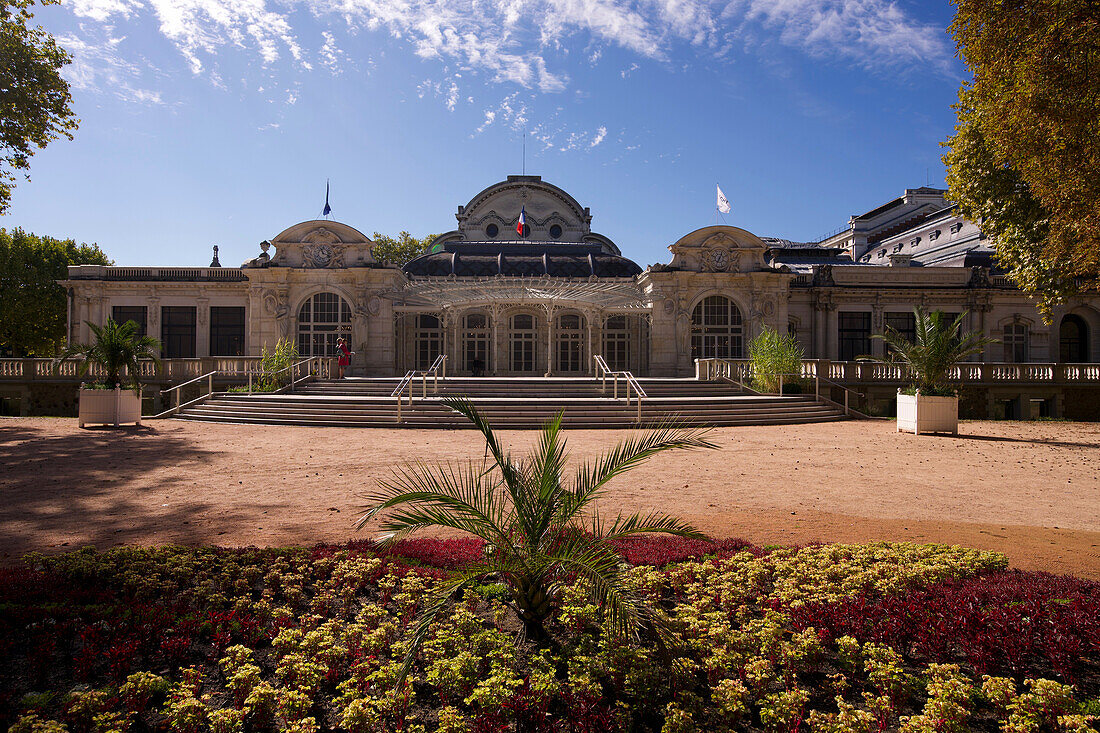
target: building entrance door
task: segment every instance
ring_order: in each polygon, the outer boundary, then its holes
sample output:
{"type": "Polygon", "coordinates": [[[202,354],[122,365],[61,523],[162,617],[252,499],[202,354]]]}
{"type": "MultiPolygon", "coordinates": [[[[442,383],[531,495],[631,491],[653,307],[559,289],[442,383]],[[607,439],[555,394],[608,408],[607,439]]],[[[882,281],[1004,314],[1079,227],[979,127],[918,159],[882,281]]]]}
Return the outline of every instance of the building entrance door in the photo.
{"type": "Polygon", "coordinates": [[[462,368],[472,376],[478,377],[483,376],[490,370],[490,332],[488,316],[481,314],[468,314],[463,320],[462,355],[462,368]]]}
{"type": "Polygon", "coordinates": [[[556,368],[559,373],[575,373],[582,372],[587,365],[585,358],[585,319],[579,315],[566,314],[559,317],[557,339],[557,363],[556,368]]]}

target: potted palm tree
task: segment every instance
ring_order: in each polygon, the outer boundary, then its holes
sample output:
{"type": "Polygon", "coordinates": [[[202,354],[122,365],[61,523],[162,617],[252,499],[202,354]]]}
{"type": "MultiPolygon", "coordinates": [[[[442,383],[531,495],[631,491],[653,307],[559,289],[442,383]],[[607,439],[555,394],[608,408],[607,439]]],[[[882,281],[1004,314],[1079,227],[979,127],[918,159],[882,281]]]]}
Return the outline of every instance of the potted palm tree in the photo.
{"type": "Polygon", "coordinates": [[[909,340],[888,325],[884,333],[873,336],[883,340],[889,347],[884,363],[901,364],[914,380],[911,386],[897,390],[897,430],[918,434],[924,432],[958,432],[958,394],[949,377],[950,369],[996,340],[973,332],[963,335],[961,331],[966,311],[950,322],[940,310],[927,314],[919,307],[915,311],[915,332],[913,340],[909,340]]]}
{"type": "Polygon", "coordinates": [[[122,423],[141,423],[141,387],[139,379],[142,360],[152,361],[156,368],[160,368],[159,352],[161,343],[155,338],[139,335],[137,322],[130,321],[120,324],[109,318],[102,327],[86,321],[96,340],[90,344],[70,344],[54,364],[55,372],[67,359],[79,359],[78,374],[84,377],[93,365],[101,367],[105,375],[101,382],[81,385],[79,396],[78,423],[81,428],[90,423],[118,426],[122,423]]]}
{"type": "Polygon", "coordinates": [[[537,447],[523,459],[514,458],[505,450],[492,429],[468,401],[448,398],[443,403],[473,422],[486,441],[486,459],[463,465],[430,466],[418,463],[398,472],[367,497],[370,506],[355,526],[362,529],[372,518],[381,517],[382,544],[393,543],[420,529],[438,527],[475,535],[486,542],[485,561],[465,569],[453,579],[440,585],[416,623],[400,676],[403,680],[436,618],[464,588],[489,582],[500,583],[529,640],[543,646],[551,646],[550,623],[554,618],[558,597],[565,585],[584,582],[610,633],[635,636],[646,632],[660,645],[673,640],[668,619],[628,582],[621,558],[607,541],[641,533],[664,533],[692,538],[706,538],[689,524],[660,512],[619,516],[606,522],[595,512],[594,502],[604,493],[607,483],[657,453],[673,449],[718,448],[705,437],[706,429],[681,429],[667,423],[623,442],[593,462],[580,466],[570,482],[566,477],[567,455],[560,414],[543,428],[537,447]]]}

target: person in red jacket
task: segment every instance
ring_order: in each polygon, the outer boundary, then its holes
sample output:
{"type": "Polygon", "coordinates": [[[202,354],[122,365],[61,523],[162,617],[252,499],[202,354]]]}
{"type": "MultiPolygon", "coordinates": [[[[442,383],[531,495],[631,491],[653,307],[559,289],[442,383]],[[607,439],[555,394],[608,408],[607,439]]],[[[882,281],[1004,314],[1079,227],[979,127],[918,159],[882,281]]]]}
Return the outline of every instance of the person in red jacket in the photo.
{"type": "Polygon", "coordinates": [[[345,370],[350,364],[351,356],[355,353],[349,350],[346,340],[342,337],[337,339],[338,361],[338,378],[343,379],[345,375],[345,370]]]}

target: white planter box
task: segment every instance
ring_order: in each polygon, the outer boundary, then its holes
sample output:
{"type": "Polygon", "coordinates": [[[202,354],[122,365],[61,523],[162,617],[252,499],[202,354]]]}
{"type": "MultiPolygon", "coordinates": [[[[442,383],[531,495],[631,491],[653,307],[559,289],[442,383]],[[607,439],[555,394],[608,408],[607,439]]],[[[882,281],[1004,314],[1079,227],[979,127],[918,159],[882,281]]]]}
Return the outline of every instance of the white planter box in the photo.
{"type": "Polygon", "coordinates": [[[117,388],[113,390],[91,390],[81,389],[79,395],[78,421],[79,427],[84,427],[88,424],[103,424],[117,426],[123,423],[141,424],[141,397],[132,390],[117,388]]]}
{"type": "Polygon", "coordinates": [[[948,432],[958,435],[958,397],[933,396],[923,395],[907,395],[899,392],[897,396],[897,432],[911,432],[915,434],[937,432],[948,432]]]}

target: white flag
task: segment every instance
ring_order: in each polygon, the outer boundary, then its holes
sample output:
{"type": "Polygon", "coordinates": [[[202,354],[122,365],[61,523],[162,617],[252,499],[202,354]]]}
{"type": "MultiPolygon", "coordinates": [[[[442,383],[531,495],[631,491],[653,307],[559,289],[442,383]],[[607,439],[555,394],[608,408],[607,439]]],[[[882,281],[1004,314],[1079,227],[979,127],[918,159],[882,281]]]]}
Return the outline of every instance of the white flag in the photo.
{"type": "Polygon", "coordinates": [[[731,210],[730,203],[722,191],[721,188],[716,185],[717,191],[717,208],[721,213],[728,214],[731,210]]]}

